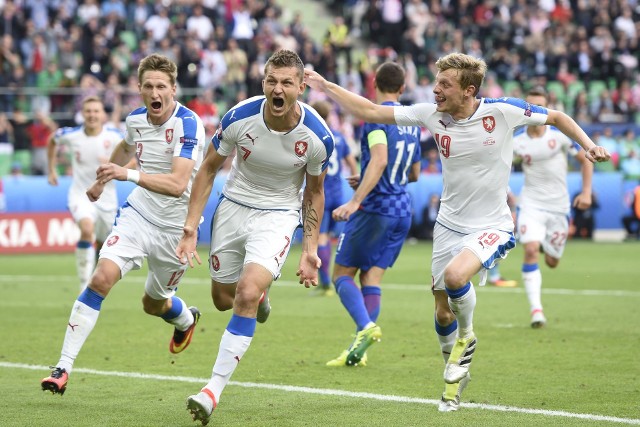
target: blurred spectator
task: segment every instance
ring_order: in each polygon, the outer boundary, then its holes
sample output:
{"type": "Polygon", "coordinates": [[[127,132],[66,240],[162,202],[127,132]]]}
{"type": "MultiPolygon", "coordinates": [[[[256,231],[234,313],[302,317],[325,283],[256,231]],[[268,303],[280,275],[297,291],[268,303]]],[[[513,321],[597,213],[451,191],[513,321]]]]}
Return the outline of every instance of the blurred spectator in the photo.
{"type": "Polygon", "coordinates": [[[580,193],[574,194],[572,200],[572,221],[571,221],[569,234],[575,239],[592,239],[594,230],[596,225],[595,222],[595,210],[599,208],[598,199],[595,192],[592,195],[592,203],[589,208],[582,210],[575,207],[574,203],[575,199],[580,193]]]}
{"type": "Polygon", "coordinates": [[[204,15],[204,11],[201,5],[196,4],[193,8],[192,15],[187,18],[186,23],[186,29],[188,33],[194,33],[201,42],[205,43],[210,40],[210,39],[214,33],[214,26],[210,18],[204,15]]]}
{"type": "Polygon", "coordinates": [[[167,34],[171,25],[171,21],[168,15],[168,9],[162,6],[157,6],[157,13],[149,17],[144,26],[145,30],[150,33],[154,41],[158,42],[167,36],[167,34]]]}
{"type": "Polygon", "coordinates": [[[202,51],[198,73],[198,86],[202,88],[208,88],[217,89],[223,85],[227,71],[227,64],[224,56],[218,47],[218,43],[214,40],[210,40],[207,44],[206,48],[202,51]]]}
{"type": "Polygon", "coordinates": [[[227,49],[222,52],[227,66],[227,72],[225,78],[225,93],[230,97],[236,97],[237,93],[241,91],[246,92],[245,81],[249,63],[248,60],[247,52],[239,47],[237,40],[233,38],[228,40],[227,49]]]}
{"type": "Polygon", "coordinates": [[[119,18],[117,19],[124,20],[126,17],[126,9],[124,3],[120,0],[103,0],[101,6],[101,13],[104,17],[113,14],[119,18]]]}
{"type": "Polygon", "coordinates": [[[622,222],[627,233],[627,239],[640,239],[640,180],[639,185],[634,188],[629,196],[628,206],[629,208],[629,213],[622,218],[622,222]]]}
{"type": "Polygon", "coordinates": [[[606,171],[611,170],[612,165],[614,170],[618,169],[619,165],[619,160],[620,150],[618,140],[614,137],[612,128],[608,126],[603,129],[603,134],[601,135],[596,143],[606,149],[611,155],[610,162],[602,162],[611,164],[608,166],[600,166],[600,168],[596,162],[595,166],[595,171],[606,171]]]}
{"type": "Polygon", "coordinates": [[[352,44],[349,33],[350,31],[342,16],[334,16],[333,23],[328,26],[324,42],[331,45],[337,58],[341,56],[345,56],[345,64],[347,68],[351,68],[351,54],[352,44]]]}
{"type": "Polygon", "coordinates": [[[153,7],[145,0],[136,0],[129,3],[127,7],[127,17],[126,21],[128,30],[136,32],[138,38],[141,38],[144,33],[144,27],[146,22],[153,14],[153,7]]]}
{"type": "Polygon", "coordinates": [[[36,175],[46,175],[48,170],[47,151],[48,139],[50,134],[57,129],[56,123],[48,117],[46,113],[39,111],[35,113],[35,117],[31,124],[27,128],[28,135],[31,142],[31,174],[36,175]]]}
{"type": "Polygon", "coordinates": [[[213,89],[206,89],[199,92],[198,96],[186,103],[186,106],[199,116],[205,126],[210,125],[217,126],[220,119],[218,109],[214,102],[213,89]]]}
{"type": "Polygon", "coordinates": [[[97,19],[100,15],[100,9],[97,3],[97,0],[85,0],[78,8],[76,15],[79,19],[80,24],[84,24],[88,23],[92,19],[97,19]]]}

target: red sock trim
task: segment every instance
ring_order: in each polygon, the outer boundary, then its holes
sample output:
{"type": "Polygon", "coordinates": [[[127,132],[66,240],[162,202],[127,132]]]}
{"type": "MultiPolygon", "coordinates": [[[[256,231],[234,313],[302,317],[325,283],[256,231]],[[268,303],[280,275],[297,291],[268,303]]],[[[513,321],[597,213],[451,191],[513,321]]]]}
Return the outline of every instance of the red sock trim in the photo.
{"type": "Polygon", "coordinates": [[[531,314],[532,315],[539,312],[541,313],[544,311],[541,309],[536,309],[532,311],[531,314]]]}
{"type": "Polygon", "coordinates": [[[201,391],[208,395],[212,400],[213,402],[213,406],[214,410],[217,406],[217,403],[214,394],[209,389],[205,388],[204,387],[201,391]]]}

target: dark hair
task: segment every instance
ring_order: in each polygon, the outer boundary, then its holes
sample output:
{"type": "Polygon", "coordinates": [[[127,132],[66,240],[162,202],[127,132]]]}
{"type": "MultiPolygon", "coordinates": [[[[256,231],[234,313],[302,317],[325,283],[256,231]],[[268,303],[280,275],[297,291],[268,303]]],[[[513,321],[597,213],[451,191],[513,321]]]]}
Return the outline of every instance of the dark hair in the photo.
{"type": "Polygon", "coordinates": [[[377,68],[375,79],[376,85],[379,90],[384,93],[399,93],[405,82],[405,72],[402,66],[394,62],[385,62],[377,68]]]}
{"type": "Polygon", "coordinates": [[[276,52],[269,58],[265,65],[264,70],[264,74],[267,75],[269,67],[280,68],[288,68],[290,67],[297,68],[299,80],[303,82],[304,76],[304,65],[298,54],[290,50],[283,49],[276,52]]]}
{"type": "Polygon", "coordinates": [[[544,87],[540,85],[537,85],[528,90],[527,95],[528,96],[541,96],[545,98],[545,100],[548,100],[548,93],[544,87]]]}
{"type": "Polygon", "coordinates": [[[315,109],[320,116],[325,120],[327,119],[330,113],[332,108],[330,103],[327,101],[317,101],[312,104],[311,107],[315,109]]]}

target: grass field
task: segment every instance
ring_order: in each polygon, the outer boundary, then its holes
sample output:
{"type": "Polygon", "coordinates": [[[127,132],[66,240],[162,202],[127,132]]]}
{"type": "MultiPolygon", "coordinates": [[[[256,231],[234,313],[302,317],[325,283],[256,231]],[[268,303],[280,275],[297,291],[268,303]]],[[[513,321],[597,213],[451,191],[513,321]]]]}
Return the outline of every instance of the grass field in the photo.
{"type": "MultiPolygon", "coordinates": [[[[529,326],[528,304],[522,289],[479,288],[474,326],[479,342],[472,370],[473,379],[463,396],[463,404],[459,412],[440,414],[436,405],[443,388],[443,364],[433,326],[433,302],[427,285],[430,281],[430,244],[406,245],[395,267],[387,272],[380,320],[384,339],[369,350],[369,366],[362,368],[329,368],[324,365],[349,345],[354,328],[337,297],[314,297],[294,280],[300,248],[293,248],[282,277],[271,290],[272,313],[267,324],[259,325],[251,346],[226,389],[209,425],[244,426],[587,426],[640,424],[640,287],[640,244],[569,243],[560,267],[553,271],[543,267],[543,299],[549,327],[533,331],[529,326]]],[[[106,299],[97,325],[78,358],[65,396],[41,392],[39,382],[57,361],[70,310],[77,293],[73,255],[33,255],[0,257],[0,384],[0,426],[194,426],[185,407],[185,399],[207,382],[229,314],[215,311],[209,297],[208,269],[203,265],[188,273],[178,294],[189,304],[198,306],[204,314],[190,348],[181,355],[170,355],[167,344],[173,329],[159,319],[143,314],[140,303],[145,271],[130,273],[106,299]]],[[[519,279],[522,250],[519,245],[501,267],[504,276],[519,279]]]]}

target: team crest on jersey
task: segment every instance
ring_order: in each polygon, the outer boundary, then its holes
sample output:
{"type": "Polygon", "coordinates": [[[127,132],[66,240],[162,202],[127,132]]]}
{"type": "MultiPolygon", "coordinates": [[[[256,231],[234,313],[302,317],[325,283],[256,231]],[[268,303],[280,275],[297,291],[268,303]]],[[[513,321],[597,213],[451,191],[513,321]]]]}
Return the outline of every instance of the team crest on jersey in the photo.
{"type": "Polygon", "coordinates": [[[548,145],[550,149],[554,149],[556,147],[556,143],[557,144],[555,139],[551,139],[549,140],[548,141],[548,145]]]}
{"type": "Polygon", "coordinates": [[[211,258],[211,264],[214,271],[218,271],[220,268],[220,263],[218,258],[217,255],[213,255],[211,258]]]}
{"type": "Polygon", "coordinates": [[[119,236],[115,235],[111,237],[110,237],[106,243],[108,247],[110,247],[114,245],[118,242],[119,238],[119,236]]]}
{"type": "Polygon", "coordinates": [[[494,130],[496,125],[495,118],[492,116],[486,116],[488,117],[483,117],[482,122],[483,126],[486,131],[490,133],[494,130]]]}
{"type": "Polygon", "coordinates": [[[222,140],[223,136],[222,135],[223,130],[222,128],[222,124],[221,122],[218,126],[216,133],[216,136],[218,140],[222,140]]]}
{"type": "Polygon", "coordinates": [[[294,149],[297,156],[301,157],[305,155],[307,151],[308,145],[308,143],[304,141],[297,141],[295,144],[294,149]]]}
{"type": "Polygon", "coordinates": [[[165,131],[166,141],[169,145],[172,142],[173,138],[173,129],[168,129],[165,131]]]}

